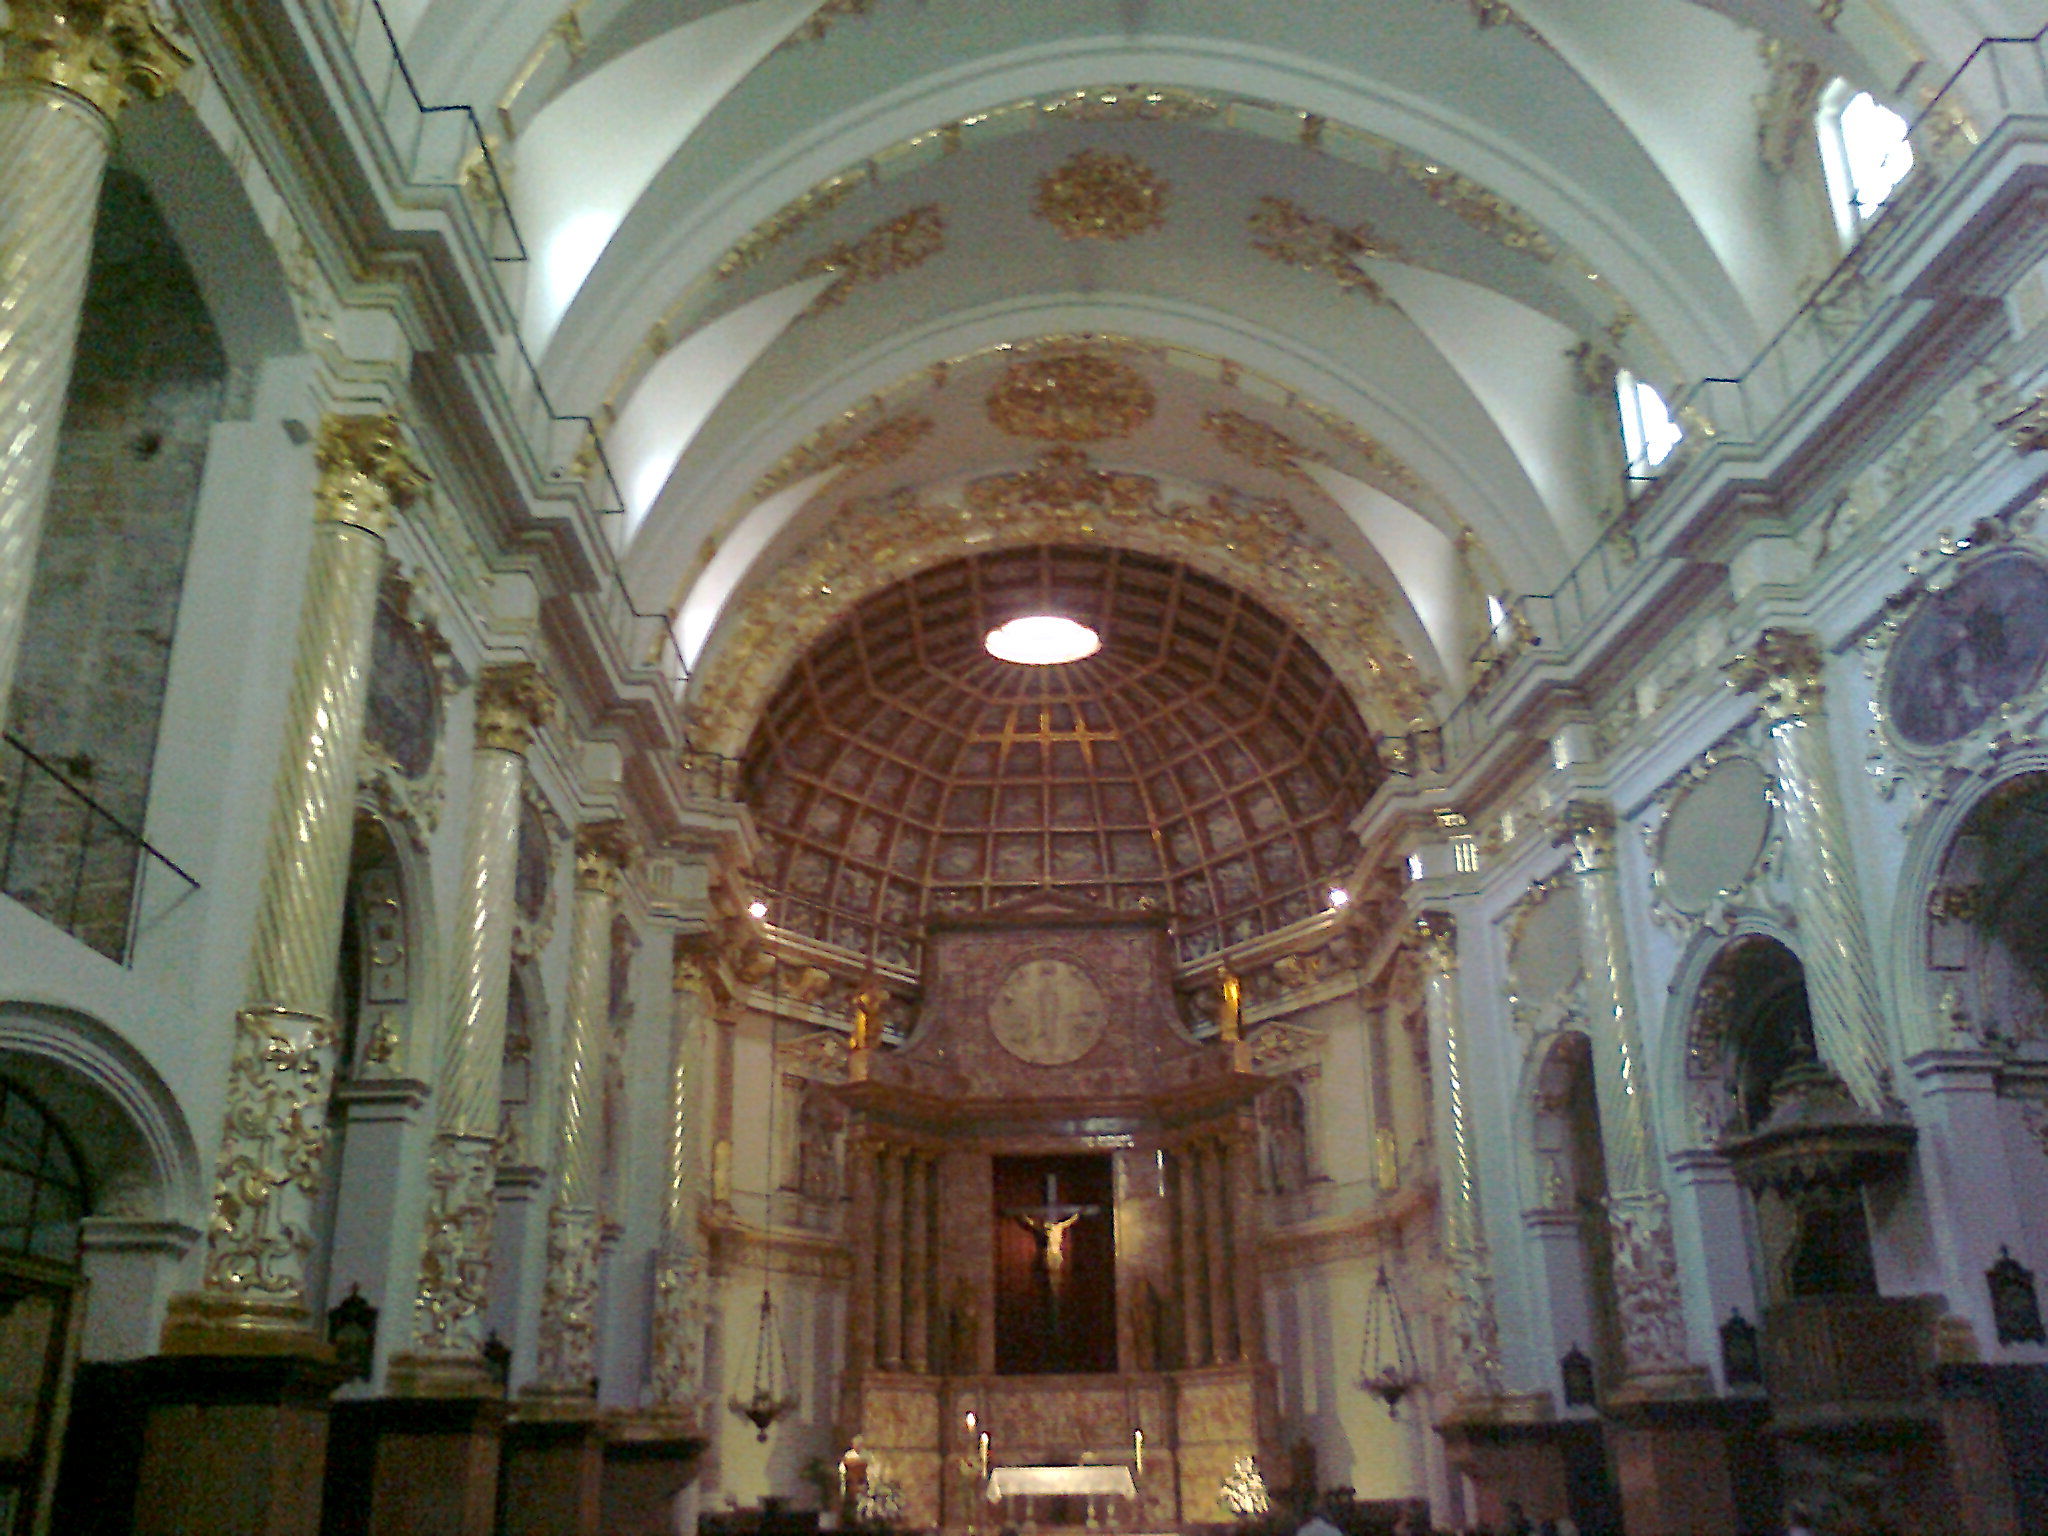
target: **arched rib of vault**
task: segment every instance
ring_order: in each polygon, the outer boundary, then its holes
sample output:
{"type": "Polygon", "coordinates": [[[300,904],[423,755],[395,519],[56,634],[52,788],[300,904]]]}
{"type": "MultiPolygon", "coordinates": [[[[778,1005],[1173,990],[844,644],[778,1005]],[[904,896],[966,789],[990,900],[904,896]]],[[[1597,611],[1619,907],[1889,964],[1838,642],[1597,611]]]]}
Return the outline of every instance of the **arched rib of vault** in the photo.
{"type": "Polygon", "coordinates": [[[1398,734],[1434,717],[1427,681],[1392,633],[1384,596],[1330,554],[1319,540],[1251,508],[1220,512],[1197,506],[1174,506],[1166,516],[1092,517],[1068,505],[988,521],[970,516],[951,503],[925,503],[910,497],[878,498],[847,507],[751,588],[719,625],[692,685],[689,703],[698,748],[738,757],[758,716],[797,660],[860,600],[928,568],[970,553],[1043,544],[1105,544],[1180,562],[1257,598],[1294,628],[1340,679],[1362,718],[1379,734],[1398,734]]]}
{"type": "Polygon", "coordinates": [[[1548,161],[1502,126],[1477,122],[1456,104],[1408,96],[1315,57],[1289,54],[1240,40],[1094,37],[969,58],[883,92],[857,91],[847,81],[809,96],[835,114],[794,135],[778,135],[746,107],[754,93],[794,89],[799,57],[815,72],[834,54],[799,50],[769,58],[699,129],[690,151],[669,161],[611,243],[563,321],[546,359],[547,374],[563,398],[596,398],[606,388],[625,355],[688,287],[748,231],[841,168],[994,104],[1109,80],[1131,80],[1280,101],[1400,143],[1468,176],[1524,210],[1592,262],[1627,298],[1688,374],[1728,372],[1747,361],[1759,334],[1731,283],[1668,185],[1603,107],[1584,106],[1602,125],[1606,158],[1626,161],[1630,175],[1595,179],[1599,169],[1553,122],[1522,125],[1554,152],[1575,154],[1570,166],[1548,161]]]}
{"type": "MultiPolygon", "coordinates": [[[[706,540],[724,540],[751,509],[747,494],[762,474],[818,426],[944,359],[1010,341],[1047,335],[1105,332],[1142,338],[1238,360],[1351,422],[1436,490],[1461,525],[1471,526],[1504,568],[1528,572],[1529,590],[1564,573],[1579,552],[1566,544],[1531,488],[1517,501],[1471,474],[1471,455],[1404,399],[1339,359],[1289,338],[1249,327],[1229,313],[1134,294],[1032,296],[946,317],[898,334],[751,413],[716,414],[702,435],[706,450],[687,454],[633,546],[628,570],[643,600],[672,606],[679,585],[697,574],[706,540]]],[[[1441,509],[1425,505],[1414,510],[1442,519],[1441,509]]]]}

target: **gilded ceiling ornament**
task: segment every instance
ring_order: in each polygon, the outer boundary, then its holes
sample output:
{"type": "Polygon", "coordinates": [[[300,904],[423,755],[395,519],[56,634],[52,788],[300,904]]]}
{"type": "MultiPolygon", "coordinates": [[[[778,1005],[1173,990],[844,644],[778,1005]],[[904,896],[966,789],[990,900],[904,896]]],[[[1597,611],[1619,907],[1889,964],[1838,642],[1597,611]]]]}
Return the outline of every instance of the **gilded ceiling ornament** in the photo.
{"type": "Polygon", "coordinates": [[[817,41],[826,36],[841,19],[867,16],[872,8],[872,0],[823,0],[806,20],[788,35],[778,47],[784,48],[803,43],[817,41]]]}
{"type": "Polygon", "coordinates": [[[1311,402],[1297,401],[1295,407],[1315,420],[1338,441],[1362,458],[1372,477],[1394,488],[1405,500],[1425,496],[1428,488],[1392,451],[1360,429],[1347,418],[1311,402]]]}
{"type": "Polygon", "coordinates": [[[872,164],[866,164],[854,171],[842,173],[804,193],[753,228],[727,251],[713,269],[713,277],[723,281],[758,264],[787,238],[824,216],[857,190],[872,183],[872,164]]]}
{"type": "Polygon", "coordinates": [[[1102,239],[1120,241],[1164,226],[1163,209],[1170,184],[1129,154],[1082,149],[1039,179],[1033,212],[1056,227],[1069,239],[1102,239]]]}
{"type": "Polygon", "coordinates": [[[131,95],[155,99],[167,94],[191,59],[158,19],[149,0],[11,0],[9,22],[0,28],[0,81],[59,87],[89,102],[109,119],[115,118],[131,95]]]}
{"type": "Polygon", "coordinates": [[[1302,467],[1304,461],[1319,462],[1322,457],[1268,424],[1234,410],[1210,410],[1201,417],[1202,428],[1226,451],[1258,467],[1295,479],[1307,480],[1311,478],[1302,467]]]}
{"type": "Polygon", "coordinates": [[[848,437],[843,420],[830,424],[790,451],[756,482],[751,493],[752,500],[761,500],[800,480],[829,468],[857,472],[891,463],[909,453],[936,425],[929,415],[910,411],[887,419],[865,431],[848,437]]]}
{"type": "Polygon", "coordinates": [[[807,312],[813,314],[841,304],[855,288],[917,267],[944,249],[945,220],[939,206],[927,203],[878,225],[853,241],[843,242],[805,263],[798,273],[799,278],[834,273],[837,279],[817,295],[807,312]]]}
{"type": "Polygon", "coordinates": [[[1382,731],[1399,731],[1406,719],[1429,719],[1428,688],[1388,624],[1383,596],[1327,548],[1286,501],[1219,494],[1202,503],[1167,503],[1151,476],[1097,468],[1079,448],[1048,448],[1033,468],[971,481],[958,503],[926,503],[908,489],[849,501],[817,535],[743,596],[701,668],[693,724],[706,751],[739,754],[757,714],[796,659],[861,598],[972,548],[978,551],[1108,537],[1121,547],[1186,563],[1253,596],[1297,627],[1342,681],[1367,722],[1382,731]]]}
{"type": "Polygon", "coordinates": [[[1757,45],[1766,70],[1766,89],[1754,98],[1757,115],[1757,144],[1760,159],[1768,169],[1781,175],[1790,169],[1799,149],[1812,138],[1820,97],[1832,74],[1787,40],[1763,36],[1757,45]]]}
{"type": "Polygon", "coordinates": [[[1807,632],[1773,626],[1763,630],[1752,647],[1729,662],[1724,669],[1729,684],[1739,692],[1757,694],[1768,718],[1774,721],[1806,719],[1820,709],[1824,695],[1823,660],[1817,639],[1807,632]]]}
{"type": "Polygon", "coordinates": [[[1555,259],[1558,249],[1532,217],[1474,180],[1433,162],[1398,153],[1393,157],[1397,168],[1422,189],[1432,202],[1511,249],[1521,251],[1547,263],[1555,259]]]}
{"type": "Polygon", "coordinates": [[[1503,26],[1518,32],[1548,50],[1552,47],[1536,28],[1525,20],[1506,0],[1464,0],[1478,26],[1483,30],[1503,26]]]}
{"type": "Polygon", "coordinates": [[[1095,122],[1144,121],[1179,123],[1202,121],[1218,116],[1222,106],[1215,100],[1176,87],[1100,87],[1076,90],[1044,102],[1039,109],[1049,118],[1064,121],[1095,122]]]}
{"type": "Polygon", "coordinates": [[[1011,363],[985,400],[988,419],[1007,435],[1057,442],[1082,443],[1130,435],[1151,420],[1157,402],[1152,388],[1139,372],[1114,358],[1090,351],[1033,355],[1011,363]]]}
{"type": "Polygon", "coordinates": [[[1380,305],[1388,302],[1382,287],[1355,262],[1358,257],[1401,258],[1397,248],[1380,240],[1364,222],[1348,228],[1317,217],[1284,197],[1263,195],[1248,220],[1254,248],[1273,259],[1310,273],[1330,277],[1346,292],[1361,295],[1380,305]]]}

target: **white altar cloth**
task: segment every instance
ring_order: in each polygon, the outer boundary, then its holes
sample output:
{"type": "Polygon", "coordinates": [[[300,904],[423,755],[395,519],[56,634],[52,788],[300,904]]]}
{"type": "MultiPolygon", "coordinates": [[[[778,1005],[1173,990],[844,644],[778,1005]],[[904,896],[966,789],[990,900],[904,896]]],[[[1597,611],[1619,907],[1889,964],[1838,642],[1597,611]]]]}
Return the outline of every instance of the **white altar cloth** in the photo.
{"type": "Polygon", "coordinates": [[[1121,1465],[1074,1465],[1014,1466],[994,1467],[988,1482],[987,1497],[993,1504],[1009,1497],[1052,1496],[1070,1495],[1075,1496],[1136,1498],[1136,1489],[1129,1467],[1121,1465]]]}

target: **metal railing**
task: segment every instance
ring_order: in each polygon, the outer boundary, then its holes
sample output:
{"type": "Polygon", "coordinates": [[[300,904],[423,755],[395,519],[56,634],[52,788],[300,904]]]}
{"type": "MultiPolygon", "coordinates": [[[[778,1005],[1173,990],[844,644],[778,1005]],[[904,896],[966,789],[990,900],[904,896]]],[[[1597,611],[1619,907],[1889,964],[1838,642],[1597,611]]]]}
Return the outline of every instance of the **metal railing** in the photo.
{"type": "MultiPolygon", "coordinates": [[[[440,193],[437,204],[454,212],[477,281],[492,284],[515,316],[522,295],[506,284],[501,268],[530,266],[530,250],[518,225],[491,141],[470,104],[426,102],[404,56],[381,0],[369,0],[344,18],[349,48],[390,154],[390,167],[408,187],[440,193]]],[[[607,580],[599,601],[630,664],[652,666],[665,678],[672,701],[681,703],[690,674],[668,615],[639,608],[619,564],[617,545],[624,535],[624,502],[600,431],[593,417],[557,409],[515,320],[490,362],[498,389],[537,478],[562,484],[579,483],[593,493],[591,542],[600,550],[607,580]]]]}
{"type": "Polygon", "coordinates": [[[1622,515],[1613,519],[1553,592],[1522,595],[1509,604],[1509,623],[1495,627],[1473,654],[1467,691],[1438,726],[1380,740],[1381,759],[1391,772],[1406,776],[1445,772],[1477,750],[1487,736],[1485,703],[1517,660],[1536,649],[1560,650],[1577,642],[1611,612],[1643,569],[1636,535],[1661,494],[1684,464],[1716,443],[1757,443],[1794,413],[1858,331],[1895,297],[1871,272],[1904,221],[1952,176],[1986,135],[1983,126],[2021,113],[2048,114],[2048,29],[2031,37],[1983,39],[1908,127],[1915,164],[1850,250],[1738,377],[1702,377],[1677,397],[1671,412],[1687,428],[1684,446],[1653,480],[1634,482],[1634,499],[1622,515]]]}
{"type": "Polygon", "coordinates": [[[110,960],[128,965],[142,929],[200,890],[199,883],[63,772],[10,732],[0,736],[0,891],[110,960]]]}

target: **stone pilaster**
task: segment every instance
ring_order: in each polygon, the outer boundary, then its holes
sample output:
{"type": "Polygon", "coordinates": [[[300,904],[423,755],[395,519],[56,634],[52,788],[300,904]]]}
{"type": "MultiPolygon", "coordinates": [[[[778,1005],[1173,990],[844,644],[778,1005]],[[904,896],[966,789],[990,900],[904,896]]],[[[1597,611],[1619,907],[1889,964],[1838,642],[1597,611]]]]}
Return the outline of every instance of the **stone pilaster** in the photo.
{"type": "Polygon", "coordinates": [[[1185,1144],[1175,1151],[1173,1161],[1176,1178],[1175,1224],[1185,1365],[1192,1368],[1211,1363],[1206,1252],[1203,1237],[1203,1220],[1195,1148],[1185,1144]]]}
{"type": "Polygon", "coordinates": [[[899,1371],[903,1366],[904,1208],[905,1159],[901,1147],[887,1142],[881,1147],[879,1167],[881,1212],[880,1233],[880,1262],[877,1343],[879,1367],[886,1371],[899,1371]]]}
{"type": "Polygon", "coordinates": [[[162,96],[189,60],[154,19],[146,0],[103,0],[91,5],[55,0],[13,0],[0,27],[0,227],[0,723],[10,694],[33,577],[86,285],[99,193],[116,117],[130,96],[162,96]]]}
{"type": "Polygon", "coordinates": [[[173,1299],[162,1340],[167,1352],[319,1351],[305,1299],[305,1266],[313,1248],[314,1206],[323,1176],[337,1028],[329,1014],[342,922],[376,595],[384,561],[383,533],[426,483],[389,417],[328,417],[316,448],[321,473],[311,554],[254,926],[249,1003],[236,1016],[229,1088],[200,1290],[173,1299]]]}
{"type": "Polygon", "coordinates": [[[1560,836],[1571,843],[1579,892],[1595,1082],[1608,1193],[1607,1205],[1613,1280],[1621,1328],[1625,1391],[1661,1396],[1705,1394],[1710,1388],[1705,1371],[1689,1361],[1670,1208],[1661,1177],[1646,1058],[1624,923],[1614,844],[1615,818],[1609,805],[1580,798],[1566,805],[1560,836]]]}
{"type": "Polygon", "coordinates": [[[429,1153],[427,1206],[421,1266],[414,1302],[411,1346],[391,1362],[391,1389],[400,1395],[457,1396],[488,1392],[491,1383],[482,1355],[495,1206],[493,1185],[500,1110],[500,1077],[512,939],[514,887],[525,751],[552,713],[553,693],[534,665],[523,663],[488,668],[477,685],[476,738],[460,888],[455,906],[452,1003],[435,1095],[436,1131],[429,1153]]]}
{"type": "Polygon", "coordinates": [[[1459,994],[1456,921],[1449,912],[1425,911],[1415,919],[1423,965],[1425,1005],[1437,1066],[1434,1072],[1443,1246],[1452,1284],[1450,1322],[1454,1394],[1464,1402],[1474,1404],[1499,1398],[1502,1386],[1499,1337],[1487,1247],[1484,1236],[1467,1056],[1459,994]]]}
{"type": "Polygon", "coordinates": [[[690,1246],[700,1182],[691,1154],[695,1141],[691,1133],[691,1074],[715,1006],[709,957],[679,938],[672,960],[672,1020],[661,1238],[656,1264],[652,1328],[650,1405],[679,1412],[693,1407],[699,1394],[698,1314],[701,1267],[690,1246]]]}
{"type": "Polygon", "coordinates": [[[1823,657],[1813,635],[1772,627],[1727,667],[1730,683],[1740,691],[1757,693],[1776,747],[1777,771],[1812,1020],[1818,1052],[1866,1112],[1884,1115],[1893,1103],[1891,1074],[1872,950],[1855,877],[1851,846],[1824,715],[1823,657]]]}
{"type": "Polygon", "coordinates": [[[594,1397],[601,1219],[598,1184],[602,1160],[602,1036],[608,1022],[610,935],[621,882],[632,852],[623,823],[611,820],[582,828],[576,844],[576,886],[571,932],[569,985],[559,1088],[555,1162],[557,1184],[548,1217],[546,1262],[534,1384],[527,1390],[543,1395],[587,1399],[594,1397]]]}

